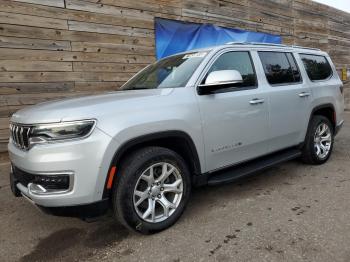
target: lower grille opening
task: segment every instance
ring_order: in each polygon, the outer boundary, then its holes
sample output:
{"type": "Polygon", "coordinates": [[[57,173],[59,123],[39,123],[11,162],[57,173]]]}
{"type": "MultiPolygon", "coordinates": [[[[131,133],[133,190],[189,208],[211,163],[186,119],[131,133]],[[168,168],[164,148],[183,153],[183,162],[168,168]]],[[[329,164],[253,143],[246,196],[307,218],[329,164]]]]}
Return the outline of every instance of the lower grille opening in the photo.
{"type": "Polygon", "coordinates": [[[24,171],[14,166],[12,166],[13,174],[15,180],[16,180],[24,186],[28,187],[28,183],[33,183],[39,185],[40,185],[47,190],[67,190],[69,189],[70,181],[70,175],[66,174],[54,175],[44,175],[32,174],[24,171]]]}
{"type": "Polygon", "coordinates": [[[67,175],[58,175],[60,176],[54,175],[50,176],[44,175],[35,175],[34,178],[33,183],[43,186],[45,189],[50,190],[65,190],[69,188],[69,176],[67,175]]]}

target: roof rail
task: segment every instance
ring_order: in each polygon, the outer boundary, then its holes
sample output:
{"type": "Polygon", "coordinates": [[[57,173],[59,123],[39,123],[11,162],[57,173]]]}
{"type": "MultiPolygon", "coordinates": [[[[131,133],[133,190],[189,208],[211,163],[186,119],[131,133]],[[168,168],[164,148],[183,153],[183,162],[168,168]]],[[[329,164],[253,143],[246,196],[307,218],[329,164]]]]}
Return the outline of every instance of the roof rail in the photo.
{"type": "Polygon", "coordinates": [[[304,47],[303,46],[293,45],[277,44],[273,43],[268,43],[250,42],[229,42],[225,44],[228,45],[253,45],[268,46],[285,47],[297,48],[302,49],[306,49],[311,50],[322,51],[318,48],[304,47]]]}
{"type": "Polygon", "coordinates": [[[228,42],[224,44],[227,45],[235,45],[233,44],[241,45],[248,44],[248,42],[228,42]]]}
{"type": "Polygon", "coordinates": [[[228,45],[256,45],[271,46],[288,47],[288,45],[280,44],[270,43],[266,43],[260,42],[262,43],[256,42],[229,42],[225,44],[228,45]]]}
{"type": "Polygon", "coordinates": [[[322,51],[318,48],[306,47],[296,45],[292,45],[293,48],[307,49],[311,50],[322,51]]]}

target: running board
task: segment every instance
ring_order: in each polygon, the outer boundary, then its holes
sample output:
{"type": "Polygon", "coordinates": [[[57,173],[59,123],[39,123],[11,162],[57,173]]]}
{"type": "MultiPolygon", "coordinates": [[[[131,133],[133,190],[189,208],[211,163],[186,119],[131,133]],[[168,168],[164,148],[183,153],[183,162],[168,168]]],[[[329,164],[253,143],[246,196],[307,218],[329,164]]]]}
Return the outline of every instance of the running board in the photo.
{"type": "Polygon", "coordinates": [[[297,149],[293,148],[294,149],[289,149],[281,151],[244,163],[235,166],[227,169],[210,174],[207,183],[209,185],[216,185],[225,183],[229,183],[245,176],[250,175],[257,172],[262,170],[267,169],[280,163],[294,159],[301,155],[301,151],[297,149]]]}

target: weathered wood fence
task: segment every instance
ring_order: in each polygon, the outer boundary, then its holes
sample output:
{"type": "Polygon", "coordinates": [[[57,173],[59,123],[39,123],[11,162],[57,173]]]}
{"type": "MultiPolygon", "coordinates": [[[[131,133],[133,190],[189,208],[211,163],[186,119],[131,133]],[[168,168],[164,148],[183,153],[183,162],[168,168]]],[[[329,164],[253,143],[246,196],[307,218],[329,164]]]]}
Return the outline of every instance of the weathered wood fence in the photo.
{"type": "MultiPolygon", "coordinates": [[[[147,64],[155,60],[154,39],[154,17],[160,17],[202,23],[213,23],[218,25],[282,35],[284,43],[318,47],[329,52],[340,71],[343,66],[350,67],[350,14],[307,0],[180,0],[11,0],[0,0],[0,152],[5,152],[8,136],[8,120],[13,112],[25,106],[51,99],[106,91],[116,89],[132,75],[147,64]]],[[[350,94],[346,91],[346,98],[349,105],[350,94]]]]}

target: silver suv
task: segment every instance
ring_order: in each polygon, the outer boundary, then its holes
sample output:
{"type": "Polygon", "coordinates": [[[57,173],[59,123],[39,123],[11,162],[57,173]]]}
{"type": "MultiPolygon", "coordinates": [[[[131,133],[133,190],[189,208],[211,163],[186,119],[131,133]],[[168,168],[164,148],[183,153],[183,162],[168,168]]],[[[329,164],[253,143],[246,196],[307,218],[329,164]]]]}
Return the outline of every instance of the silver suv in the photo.
{"type": "Polygon", "coordinates": [[[227,183],[284,161],[299,157],[307,164],[324,164],[332,152],[334,137],[343,124],[344,97],[342,83],[328,54],[317,49],[292,46],[248,43],[229,43],[217,47],[186,52],[168,57],[148,66],[128,81],[120,91],[105,94],[44,103],[18,111],[11,118],[11,136],[8,146],[12,166],[10,178],[12,191],[17,196],[23,196],[46,212],[56,215],[77,216],[85,219],[97,216],[111,209],[118,220],[130,229],[146,234],[162,230],[172,225],[182,214],[188,201],[193,186],[227,183]]]}

